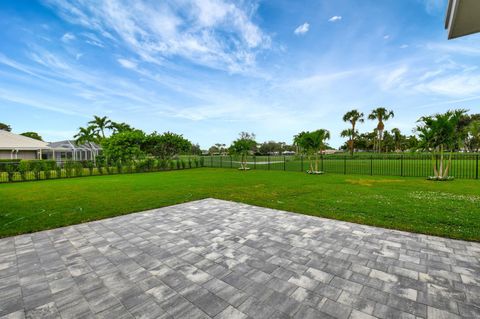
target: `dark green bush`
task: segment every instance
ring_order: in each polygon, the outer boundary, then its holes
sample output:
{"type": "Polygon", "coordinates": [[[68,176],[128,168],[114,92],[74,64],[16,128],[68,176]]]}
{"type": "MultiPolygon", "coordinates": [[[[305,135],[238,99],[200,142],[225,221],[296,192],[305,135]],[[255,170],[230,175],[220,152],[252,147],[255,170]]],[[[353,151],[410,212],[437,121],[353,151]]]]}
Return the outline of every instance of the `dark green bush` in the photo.
{"type": "Polygon", "coordinates": [[[118,160],[116,163],[117,173],[121,174],[122,172],[123,174],[123,164],[121,160],[118,160]]]}
{"type": "Polygon", "coordinates": [[[57,165],[55,169],[56,173],[56,178],[61,178],[62,176],[62,169],[60,165],[57,165]]]}
{"type": "Polygon", "coordinates": [[[204,166],[204,157],[200,157],[200,164],[199,162],[201,168],[202,167],[204,166]]]}
{"type": "Polygon", "coordinates": [[[83,166],[81,162],[75,162],[74,164],[74,168],[75,176],[82,176],[83,174],[83,166]]]}
{"type": "Polygon", "coordinates": [[[170,170],[174,170],[176,166],[176,165],[175,161],[171,160],[170,159],[169,164],[170,170]]]}
{"type": "Polygon", "coordinates": [[[187,164],[184,160],[180,160],[181,164],[181,168],[184,169],[186,168],[187,164]]]}
{"type": "Polygon", "coordinates": [[[94,164],[93,161],[88,161],[86,164],[86,168],[88,168],[90,176],[93,175],[94,168],[94,164]]]}
{"type": "Polygon", "coordinates": [[[75,167],[75,162],[72,160],[67,160],[64,164],[65,171],[66,173],[66,177],[69,178],[73,176],[73,172],[75,167]]]}
{"type": "Polygon", "coordinates": [[[18,170],[20,173],[21,178],[23,181],[27,180],[27,176],[29,169],[30,171],[30,166],[28,161],[21,161],[18,166],[18,170]]]}

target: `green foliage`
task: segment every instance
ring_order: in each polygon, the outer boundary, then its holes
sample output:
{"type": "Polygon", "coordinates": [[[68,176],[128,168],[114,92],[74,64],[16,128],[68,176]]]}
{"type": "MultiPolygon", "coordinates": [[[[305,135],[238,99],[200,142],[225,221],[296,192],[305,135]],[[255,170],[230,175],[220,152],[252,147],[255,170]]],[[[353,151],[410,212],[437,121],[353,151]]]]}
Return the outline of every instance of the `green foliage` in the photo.
{"type": "Polygon", "coordinates": [[[174,170],[176,167],[176,161],[172,160],[167,161],[169,162],[169,164],[170,170],[174,170]]]}
{"type": "Polygon", "coordinates": [[[30,166],[28,161],[21,161],[18,166],[18,170],[20,173],[21,178],[23,181],[27,180],[27,174],[30,169],[30,166]]]}
{"type": "Polygon", "coordinates": [[[4,123],[1,123],[0,121],[0,130],[2,130],[10,132],[12,130],[10,125],[8,125],[4,123]]]}
{"type": "Polygon", "coordinates": [[[65,174],[67,178],[69,178],[73,177],[73,173],[75,166],[75,162],[72,160],[66,160],[64,164],[65,174]]]}
{"type": "Polygon", "coordinates": [[[146,136],[144,144],[145,152],[155,157],[163,159],[170,159],[177,155],[183,154],[189,152],[192,146],[191,142],[186,139],[181,135],[169,132],[164,133],[160,135],[156,132],[146,136]]]}
{"type": "Polygon", "coordinates": [[[37,133],[35,132],[23,132],[25,133],[21,133],[20,135],[35,139],[41,141],[43,141],[42,137],[37,133]]]}
{"type": "Polygon", "coordinates": [[[120,160],[123,161],[130,161],[140,159],[145,157],[145,153],[142,149],[146,137],[144,133],[138,129],[134,131],[126,131],[119,133],[113,135],[107,139],[103,140],[102,144],[103,148],[103,155],[110,161],[115,162],[120,160]]]}
{"type": "Polygon", "coordinates": [[[180,160],[175,160],[176,166],[177,171],[179,169],[181,169],[181,164],[180,160]]]}
{"type": "Polygon", "coordinates": [[[83,167],[82,163],[77,161],[78,162],[74,162],[74,167],[73,165],[74,169],[75,175],[76,176],[78,177],[83,176],[83,167]]]}
{"type": "Polygon", "coordinates": [[[241,156],[241,169],[247,169],[246,157],[250,154],[255,152],[257,143],[255,140],[255,134],[253,133],[241,132],[239,138],[233,142],[228,151],[232,154],[241,156]]]}

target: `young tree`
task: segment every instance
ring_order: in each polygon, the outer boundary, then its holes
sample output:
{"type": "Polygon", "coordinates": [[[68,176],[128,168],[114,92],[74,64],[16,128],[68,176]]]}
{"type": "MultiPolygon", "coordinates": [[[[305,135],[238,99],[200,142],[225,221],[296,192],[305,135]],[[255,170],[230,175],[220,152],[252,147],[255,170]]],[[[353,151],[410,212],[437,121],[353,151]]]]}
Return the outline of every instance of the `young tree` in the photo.
{"type": "Polygon", "coordinates": [[[369,114],[368,119],[373,120],[377,120],[378,122],[377,126],[376,128],[378,133],[377,142],[377,146],[378,152],[381,152],[381,146],[383,138],[383,134],[385,127],[385,126],[384,122],[394,117],[394,112],[390,110],[390,111],[385,108],[381,107],[375,109],[369,114]]]}
{"type": "Polygon", "coordinates": [[[43,141],[42,137],[37,133],[35,132],[27,132],[19,134],[21,135],[35,139],[41,141],[43,141]]]}
{"type": "Polygon", "coordinates": [[[245,132],[241,132],[239,138],[233,142],[230,147],[230,151],[232,154],[236,154],[241,156],[241,165],[240,169],[244,170],[248,170],[247,163],[247,156],[253,152],[254,152],[257,144],[255,140],[255,134],[245,132]]]}
{"type": "Polygon", "coordinates": [[[422,117],[418,120],[419,124],[416,129],[419,134],[422,144],[426,149],[430,149],[432,152],[432,158],[434,174],[433,178],[437,180],[446,180],[450,178],[448,174],[451,164],[452,154],[455,147],[460,142],[461,138],[460,133],[456,130],[461,117],[468,111],[463,109],[459,109],[457,110],[451,110],[442,114],[438,113],[431,116],[426,116],[422,117]],[[447,161],[445,162],[444,152],[449,150],[449,156],[447,161]],[[437,165],[435,156],[439,154],[440,158],[437,165]]]}
{"type": "Polygon", "coordinates": [[[318,154],[323,152],[323,151],[326,147],[326,140],[330,140],[330,133],[328,130],[324,129],[319,129],[310,133],[313,144],[312,145],[313,148],[315,153],[315,171],[311,173],[320,173],[318,165],[318,154]]]}
{"type": "Polygon", "coordinates": [[[11,132],[12,128],[11,130],[11,126],[4,123],[1,123],[0,121],[0,130],[2,130],[6,131],[11,132]]]}
{"type": "Polygon", "coordinates": [[[351,126],[351,130],[348,131],[351,133],[350,137],[350,141],[349,145],[351,154],[353,156],[354,151],[355,147],[356,129],[356,124],[359,123],[363,123],[364,121],[364,114],[355,109],[344,114],[343,119],[344,122],[350,122],[351,126]]]}
{"type": "Polygon", "coordinates": [[[310,169],[306,172],[315,174],[320,172],[318,168],[318,154],[322,152],[326,147],[326,140],[330,139],[330,134],[328,130],[321,129],[311,132],[302,132],[294,136],[294,144],[298,146],[302,152],[302,153],[306,154],[309,161],[309,165],[310,169]],[[313,156],[314,154],[315,161],[313,161],[313,156]]]}

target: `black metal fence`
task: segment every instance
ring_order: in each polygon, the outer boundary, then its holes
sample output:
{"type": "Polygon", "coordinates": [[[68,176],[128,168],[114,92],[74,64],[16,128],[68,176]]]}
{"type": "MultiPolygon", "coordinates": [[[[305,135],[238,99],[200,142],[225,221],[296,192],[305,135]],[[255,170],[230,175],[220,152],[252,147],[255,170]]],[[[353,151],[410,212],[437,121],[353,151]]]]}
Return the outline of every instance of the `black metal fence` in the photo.
{"type": "Polygon", "coordinates": [[[0,161],[0,183],[29,181],[89,176],[152,172],[187,169],[202,167],[205,159],[201,157],[181,157],[183,158],[170,160],[152,159],[148,159],[123,163],[119,162],[107,164],[90,161],[72,161],[70,160],[59,162],[48,160],[0,161]]]}
{"type": "MultiPolygon", "coordinates": [[[[318,169],[326,173],[396,176],[415,177],[427,177],[433,175],[433,168],[434,164],[439,164],[440,159],[439,155],[433,156],[430,154],[376,154],[360,153],[352,156],[348,155],[318,155],[318,169]]],[[[305,171],[309,169],[310,165],[310,159],[305,156],[247,156],[247,166],[252,169],[263,170],[305,171]]],[[[450,176],[463,179],[479,179],[479,163],[480,155],[471,153],[453,153],[449,173],[450,176]]],[[[241,158],[238,156],[206,156],[204,160],[204,166],[208,167],[227,168],[239,168],[241,164],[241,158]]],[[[311,156],[311,160],[315,163],[315,157],[311,156]]],[[[444,158],[448,159],[448,155],[444,158]]]]}

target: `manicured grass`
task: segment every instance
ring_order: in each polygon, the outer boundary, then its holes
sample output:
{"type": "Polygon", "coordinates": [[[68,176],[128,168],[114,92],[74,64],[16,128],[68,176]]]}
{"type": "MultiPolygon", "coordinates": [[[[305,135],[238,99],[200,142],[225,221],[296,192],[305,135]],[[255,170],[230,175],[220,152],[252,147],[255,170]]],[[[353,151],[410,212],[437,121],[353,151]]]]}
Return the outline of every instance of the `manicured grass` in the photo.
{"type": "Polygon", "coordinates": [[[261,206],[359,223],[460,239],[480,241],[480,180],[456,180],[452,182],[430,182],[420,178],[409,178],[330,174],[315,176],[294,172],[252,170],[244,172],[233,169],[220,169],[202,168],[198,169],[152,173],[100,176],[8,184],[0,184],[0,236],[7,236],[63,226],[210,197],[241,202],[261,206]]]}

